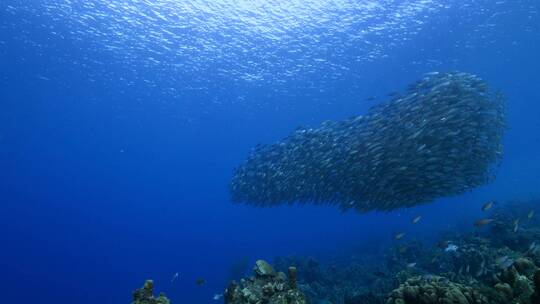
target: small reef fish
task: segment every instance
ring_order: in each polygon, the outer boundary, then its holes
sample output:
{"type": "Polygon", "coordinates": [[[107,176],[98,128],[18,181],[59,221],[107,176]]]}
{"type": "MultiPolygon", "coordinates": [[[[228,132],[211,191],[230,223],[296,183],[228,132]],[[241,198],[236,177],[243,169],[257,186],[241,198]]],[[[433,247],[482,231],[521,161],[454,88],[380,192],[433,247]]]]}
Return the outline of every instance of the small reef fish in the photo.
{"type": "Polygon", "coordinates": [[[492,208],[492,207],[494,203],[494,201],[489,201],[483,205],[481,209],[482,211],[486,211],[492,208]]]}
{"type": "Polygon", "coordinates": [[[514,233],[517,232],[517,231],[519,227],[519,218],[515,220],[514,219],[513,226],[513,231],[514,233]]]}
{"type": "Polygon", "coordinates": [[[195,282],[197,285],[201,286],[205,284],[206,282],[206,280],[202,278],[198,278],[195,282]]]}
{"type": "Polygon", "coordinates": [[[413,223],[411,224],[415,224],[417,223],[421,220],[422,216],[418,215],[420,216],[415,216],[417,217],[413,218],[411,222],[413,223]]]}
{"type": "Polygon", "coordinates": [[[411,262],[413,263],[408,263],[406,266],[409,268],[414,268],[415,267],[417,263],[415,262],[411,262]]]}
{"type": "Polygon", "coordinates": [[[213,300],[218,300],[222,298],[223,296],[223,294],[216,294],[213,296],[213,300]]]}
{"type": "Polygon", "coordinates": [[[476,277],[478,277],[484,274],[485,273],[487,273],[487,269],[485,267],[485,260],[482,260],[482,261],[479,268],[475,274],[476,277]]]}
{"type": "Polygon", "coordinates": [[[467,265],[466,268],[465,272],[468,273],[469,273],[470,269],[470,265],[467,265]]]}
{"type": "Polygon", "coordinates": [[[502,269],[505,269],[511,266],[514,262],[515,261],[507,256],[503,256],[502,257],[498,257],[495,261],[496,265],[502,269]]]}
{"type": "Polygon", "coordinates": [[[448,244],[448,246],[443,250],[446,252],[456,252],[458,248],[458,246],[454,244],[448,244]]]}
{"type": "Polygon", "coordinates": [[[384,272],[380,271],[376,271],[372,273],[374,274],[372,275],[374,275],[380,278],[385,278],[387,276],[384,272]]]}
{"type": "Polygon", "coordinates": [[[394,235],[394,239],[397,240],[398,240],[402,239],[405,235],[405,233],[398,233],[394,235]]]}
{"type": "Polygon", "coordinates": [[[528,251],[526,252],[528,252],[535,255],[536,254],[540,251],[540,245],[539,245],[535,242],[533,242],[529,247],[528,251]]]}
{"type": "Polygon", "coordinates": [[[535,212],[536,211],[533,210],[529,211],[529,212],[527,216],[528,219],[530,219],[534,216],[535,212]]]}
{"type": "Polygon", "coordinates": [[[489,224],[493,222],[495,220],[491,219],[480,219],[482,220],[477,220],[474,224],[475,227],[481,227],[489,224]]]}
{"type": "Polygon", "coordinates": [[[177,271],[173,276],[171,280],[171,283],[175,282],[179,277],[179,273],[177,271]]]}
{"type": "Polygon", "coordinates": [[[440,241],[437,243],[437,247],[441,248],[445,249],[443,248],[447,248],[447,247],[451,242],[447,240],[442,240],[444,241],[440,241]]]}

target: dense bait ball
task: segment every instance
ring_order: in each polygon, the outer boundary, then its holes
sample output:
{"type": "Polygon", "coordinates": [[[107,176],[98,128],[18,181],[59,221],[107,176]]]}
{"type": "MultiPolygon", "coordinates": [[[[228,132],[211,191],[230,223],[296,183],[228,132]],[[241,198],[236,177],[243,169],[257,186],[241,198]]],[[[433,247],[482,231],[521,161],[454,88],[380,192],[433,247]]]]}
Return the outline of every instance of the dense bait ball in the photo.
{"type": "Polygon", "coordinates": [[[275,144],[259,147],[237,169],[229,186],[233,201],[247,203],[259,206],[272,206],[284,203],[313,203],[337,205],[343,209],[353,208],[362,212],[373,210],[390,210],[429,202],[440,197],[457,195],[489,182],[494,178],[495,165],[500,161],[502,154],[502,138],[505,127],[505,102],[503,96],[490,90],[486,84],[476,76],[464,73],[441,73],[433,72],[411,85],[405,93],[370,109],[367,115],[336,122],[325,122],[319,128],[298,130],[275,144]]]}

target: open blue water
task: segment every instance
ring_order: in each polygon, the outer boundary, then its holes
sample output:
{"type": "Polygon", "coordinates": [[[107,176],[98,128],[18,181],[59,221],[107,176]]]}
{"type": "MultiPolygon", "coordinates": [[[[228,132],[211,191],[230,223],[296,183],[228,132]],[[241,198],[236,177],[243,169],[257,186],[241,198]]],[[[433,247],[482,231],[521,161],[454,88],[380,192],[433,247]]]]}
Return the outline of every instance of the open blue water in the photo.
{"type": "Polygon", "coordinates": [[[271,260],[277,256],[298,254],[324,257],[363,252],[390,243],[394,232],[404,230],[415,238],[429,240],[441,229],[473,229],[463,223],[476,216],[484,201],[535,197],[540,194],[540,2],[536,0],[286,0],[198,0],[184,1],[66,0],[44,1],[1,0],[0,5],[0,290],[3,303],[130,303],[132,291],[149,278],[154,279],[157,291],[165,291],[174,303],[217,303],[211,298],[225,288],[231,266],[242,258],[271,260]],[[399,91],[426,72],[457,70],[476,74],[507,95],[509,128],[505,138],[505,154],[496,182],[462,196],[439,200],[431,204],[390,213],[342,214],[336,208],[307,206],[258,209],[229,202],[228,183],[234,169],[256,144],[277,141],[299,126],[317,126],[320,122],[362,114],[392,91],[399,91]],[[422,213],[422,225],[408,226],[411,216],[422,213]],[[198,277],[208,281],[201,287],[194,283],[198,277]],[[170,282],[177,271],[180,280],[170,282]]]}

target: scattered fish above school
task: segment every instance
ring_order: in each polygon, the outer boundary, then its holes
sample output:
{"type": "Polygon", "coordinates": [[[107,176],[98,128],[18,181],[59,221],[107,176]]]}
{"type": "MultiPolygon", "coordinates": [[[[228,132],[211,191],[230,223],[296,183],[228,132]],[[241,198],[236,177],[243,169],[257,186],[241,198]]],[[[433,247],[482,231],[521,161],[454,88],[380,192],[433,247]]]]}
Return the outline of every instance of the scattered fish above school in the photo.
{"type": "Polygon", "coordinates": [[[173,283],[179,278],[179,274],[177,271],[173,276],[171,280],[171,283],[173,283]]]}
{"type": "Polygon", "coordinates": [[[202,278],[197,278],[199,279],[196,279],[195,283],[200,286],[204,285],[206,282],[206,280],[202,278]]]}
{"type": "Polygon", "coordinates": [[[391,210],[430,202],[437,198],[458,195],[494,180],[497,166],[502,157],[502,138],[505,128],[505,100],[501,94],[493,91],[477,76],[465,73],[429,73],[401,94],[396,94],[388,101],[372,107],[365,116],[358,116],[340,121],[325,121],[317,128],[300,128],[284,139],[273,144],[257,146],[250,155],[236,170],[230,184],[231,197],[233,201],[266,207],[289,203],[307,203],[336,205],[345,211],[351,209],[361,212],[376,210],[391,210]]]}
{"type": "Polygon", "coordinates": [[[411,222],[413,223],[411,224],[415,224],[418,223],[421,219],[423,217],[419,216],[415,216],[417,217],[413,218],[411,222]]]}

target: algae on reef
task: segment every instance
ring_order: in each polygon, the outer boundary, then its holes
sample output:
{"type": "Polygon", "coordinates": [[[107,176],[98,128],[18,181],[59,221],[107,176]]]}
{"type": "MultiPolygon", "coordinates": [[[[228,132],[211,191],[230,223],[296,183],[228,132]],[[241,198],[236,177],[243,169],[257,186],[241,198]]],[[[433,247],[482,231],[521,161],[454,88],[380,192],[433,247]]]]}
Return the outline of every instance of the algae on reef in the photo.
{"type": "Polygon", "coordinates": [[[133,300],[132,304],[170,304],[169,300],[162,292],[156,299],[153,295],[153,280],[147,280],[142,288],[138,289],[133,292],[133,300]]]}
{"type": "Polygon", "coordinates": [[[252,277],[241,280],[240,285],[232,281],[224,292],[225,304],[244,304],[255,303],[278,304],[307,304],[306,299],[302,292],[297,289],[296,276],[296,268],[292,267],[289,268],[289,278],[282,272],[276,272],[270,264],[263,260],[258,260],[253,270],[254,274],[252,277]]]}
{"type": "Polygon", "coordinates": [[[473,228],[473,220],[469,232],[446,232],[441,234],[439,240],[434,243],[423,243],[419,241],[402,241],[394,246],[369,253],[364,252],[336,260],[320,262],[311,257],[279,257],[274,263],[277,271],[284,271],[292,265],[297,269],[297,287],[304,294],[308,303],[359,304],[488,304],[540,304],[540,218],[530,214],[540,214],[540,199],[527,202],[503,203],[489,211],[486,216],[495,219],[491,225],[480,230],[473,228]]]}

